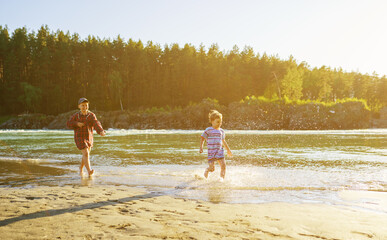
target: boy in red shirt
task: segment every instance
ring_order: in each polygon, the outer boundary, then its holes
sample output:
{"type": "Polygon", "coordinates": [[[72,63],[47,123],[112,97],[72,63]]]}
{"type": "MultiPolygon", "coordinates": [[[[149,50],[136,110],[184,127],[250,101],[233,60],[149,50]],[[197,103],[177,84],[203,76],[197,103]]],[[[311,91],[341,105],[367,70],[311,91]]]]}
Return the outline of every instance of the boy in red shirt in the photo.
{"type": "Polygon", "coordinates": [[[77,147],[82,153],[82,159],[80,169],[80,173],[82,177],[83,173],[83,167],[86,167],[89,175],[90,176],[94,174],[94,170],[90,166],[90,161],[89,157],[91,150],[93,146],[93,129],[95,128],[98,134],[105,137],[105,132],[100,123],[97,119],[94,113],[88,111],[89,107],[89,101],[85,98],[80,98],[78,102],[78,107],[80,111],[71,116],[71,117],[67,122],[67,127],[74,130],[74,139],[77,147]]]}

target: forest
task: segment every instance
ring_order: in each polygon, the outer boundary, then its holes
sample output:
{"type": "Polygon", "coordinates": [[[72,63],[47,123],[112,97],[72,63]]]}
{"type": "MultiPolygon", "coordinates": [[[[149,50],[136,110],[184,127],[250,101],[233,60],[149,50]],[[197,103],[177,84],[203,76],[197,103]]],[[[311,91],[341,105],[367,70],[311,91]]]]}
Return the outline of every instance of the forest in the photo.
{"type": "Polygon", "coordinates": [[[19,28],[10,33],[7,26],[0,26],[0,115],[12,115],[24,113],[39,113],[55,115],[77,109],[77,101],[81,96],[89,99],[91,109],[101,111],[134,110],[156,107],[173,108],[187,106],[194,103],[198,103],[207,98],[216,99],[221,104],[226,106],[234,102],[238,102],[249,96],[260,96],[270,99],[285,99],[289,101],[313,101],[326,103],[339,101],[343,99],[362,99],[372,111],[377,112],[387,104],[387,77],[374,73],[370,75],[357,72],[346,72],[341,69],[332,69],[326,66],[312,68],[305,62],[300,63],[290,55],[288,59],[281,59],[277,56],[269,56],[264,53],[256,53],[249,45],[240,50],[236,45],[230,50],[220,50],[217,44],[209,46],[193,46],[188,43],[183,46],[176,44],[160,45],[151,41],[145,43],[131,39],[124,41],[119,35],[114,39],[104,39],[94,36],[89,36],[84,40],[76,33],[64,32],[60,30],[52,31],[47,26],[43,26],[37,31],[28,31],[26,27],[19,28]]]}

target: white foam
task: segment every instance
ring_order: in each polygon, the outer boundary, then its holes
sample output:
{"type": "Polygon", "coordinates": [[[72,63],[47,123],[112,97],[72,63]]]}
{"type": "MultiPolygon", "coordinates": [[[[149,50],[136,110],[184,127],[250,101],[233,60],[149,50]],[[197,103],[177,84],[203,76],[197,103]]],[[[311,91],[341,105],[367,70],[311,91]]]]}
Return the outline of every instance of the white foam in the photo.
{"type": "Polygon", "coordinates": [[[163,129],[159,130],[153,129],[140,130],[136,129],[115,129],[109,128],[107,131],[107,136],[117,136],[136,135],[141,135],[160,134],[200,134],[204,131],[200,130],[173,130],[175,129],[167,130],[163,129]]]}

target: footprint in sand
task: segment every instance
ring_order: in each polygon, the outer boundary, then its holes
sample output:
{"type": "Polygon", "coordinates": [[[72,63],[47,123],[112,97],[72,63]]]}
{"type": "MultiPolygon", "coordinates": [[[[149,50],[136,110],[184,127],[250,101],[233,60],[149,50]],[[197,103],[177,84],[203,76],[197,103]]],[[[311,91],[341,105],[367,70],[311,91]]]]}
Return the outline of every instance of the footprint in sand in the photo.
{"type": "Polygon", "coordinates": [[[141,210],[142,210],[146,212],[150,212],[152,210],[142,207],[138,209],[141,210]]]}
{"type": "Polygon", "coordinates": [[[195,207],[196,210],[209,213],[210,212],[209,207],[204,206],[200,204],[198,205],[197,205],[196,209],[195,207]]]}
{"type": "Polygon", "coordinates": [[[122,230],[127,230],[129,228],[136,228],[138,227],[134,224],[128,223],[125,224],[111,225],[108,227],[122,230]]]}
{"type": "Polygon", "coordinates": [[[38,199],[42,199],[42,197],[38,197],[29,196],[25,197],[27,200],[33,200],[38,199]]]}
{"type": "Polygon", "coordinates": [[[179,212],[175,210],[167,210],[165,209],[162,211],[175,214],[180,215],[185,215],[185,213],[179,212]]]}
{"type": "Polygon", "coordinates": [[[233,222],[233,224],[238,225],[242,225],[249,226],[251,225],[249,221],[242,219],[235,219],[233,222]]]}
{"type": "Polygon", "coordinates": [[[280,219],[274,218],[268,217],[270,216],[265,216],[265,220],[266,219],[273,221],[280,221],[280,219]]]}
{"type": "Polygon", "coordinates": [[[120,213],[127,213],[130,211],[127,209],[123,208],[119,208],[120,213]]]}

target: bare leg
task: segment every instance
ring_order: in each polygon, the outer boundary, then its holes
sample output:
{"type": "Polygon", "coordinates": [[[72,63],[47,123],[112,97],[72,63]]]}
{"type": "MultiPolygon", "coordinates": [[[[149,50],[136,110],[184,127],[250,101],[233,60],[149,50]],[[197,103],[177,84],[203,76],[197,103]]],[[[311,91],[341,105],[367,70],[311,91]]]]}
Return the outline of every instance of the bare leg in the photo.
{"type": "Polygon", "coordinates": [[[82,177],[83,173],[84,164],[83,161],[83,155],[82,157],[81,164],[79,168],[80,170],[80,174],[82,177]]]}
{"type": "Polygon", "coordinates": [[[80,175],[83,176],[83,169],[85,166],[84,160],[85,156],[85,154],[84,150],[88,149],[86,148],[81,150],[82,154],[82,156],[81,163],[79,168],[80,172],[80,175]]]}
{"type": "Polygon", "coordinates": [[[223,179],[225,178],[226,168],[225,160],[223,159],[219,159],[221,160],[218,160],[219,165],[220,163],[221,170],[220,175],[223,179]]]}
{"type": "Polygon", "coordinates": [[[88,160],[90,170],[89,175],[90,176],[92,176],[94,173],[94,169],[91,169],[90,160],[91,147],[89,147],[89,160],[88,158],[89,162],[88,160]]]}
{"type": "Polygon", "coordinates": [[[88,172],[89,176],[91,176],[94,172],[95,171],[91,169],[90,164],[90,160],[89,158],[91,149],[89,148],[85,148],[81,150],[82,152],[82,165],[85,166],[88,172]]]}
{"type": "Polygon", "coordinates": [[[211,162],[210,164],[209,162],[209,167],[207,168],[206,169],[204,173],[205,178],[209,177],[208,176],[208,173],[211,172],[213,172],[215,170],[214,163],[215,162],[211,162]]]}

